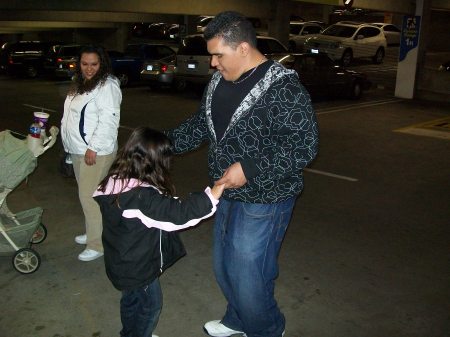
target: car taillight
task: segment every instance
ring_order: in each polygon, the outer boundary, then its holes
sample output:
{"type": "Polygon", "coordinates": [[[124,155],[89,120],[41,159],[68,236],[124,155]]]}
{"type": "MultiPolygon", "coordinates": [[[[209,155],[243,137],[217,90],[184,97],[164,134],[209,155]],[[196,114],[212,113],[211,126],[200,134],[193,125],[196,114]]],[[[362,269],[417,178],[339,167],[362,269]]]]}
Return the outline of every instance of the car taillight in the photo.
{"type": "Polygon", "coordinates": [[[57,60],[55,61],[59,62],[57,63],[62,62],[62,58],[57,58],[57,60]]]}
{"type": "Polygon", "coordinates": [[[9,64],[13,64],[14,63],[12,58],[10,55],[8,58],[8,62],[9,64]]]}
{"type": "Polygon", "coordinates": [[[168,70],[168,66],[166,65],[162,65],[161,67],[161,71],[164,72],[166,72],[168,70]]]}

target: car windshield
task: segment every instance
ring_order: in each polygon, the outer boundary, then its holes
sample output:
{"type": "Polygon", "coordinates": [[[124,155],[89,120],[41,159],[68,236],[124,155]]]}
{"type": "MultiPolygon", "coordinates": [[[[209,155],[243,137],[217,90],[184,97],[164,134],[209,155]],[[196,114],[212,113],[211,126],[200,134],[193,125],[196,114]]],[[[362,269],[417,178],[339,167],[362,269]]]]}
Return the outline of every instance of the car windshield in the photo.
{"type": "Polygon", "coordinates": [[[292,24],[290,26],[290,34],[298,35],[300,32],[303,26],[302,25],[292,24]]]}
{"type": "Polygon", "coordinates": [[[80,46],[63,46],[65,47],[61,48],[60,55],[58,56],[77,56],[80,49],[80,46]]]}
{"type": "Polygon", "coordinates": [[[194,37],[189,37],[184,39],[183,42],[178,51],[178,54],[183,55],[197,55],[204,56],[209,55],[207,48],[206,42],[202,36],[192,36],[194,37]]]}
{"type": "Polygon", "coordinates": [[[356,31],[356,27],[345,26],[341,25],[331,25],[331,26],[325,29],[322,33],[324,35],[342,37],[352,37],[356,31]]]}

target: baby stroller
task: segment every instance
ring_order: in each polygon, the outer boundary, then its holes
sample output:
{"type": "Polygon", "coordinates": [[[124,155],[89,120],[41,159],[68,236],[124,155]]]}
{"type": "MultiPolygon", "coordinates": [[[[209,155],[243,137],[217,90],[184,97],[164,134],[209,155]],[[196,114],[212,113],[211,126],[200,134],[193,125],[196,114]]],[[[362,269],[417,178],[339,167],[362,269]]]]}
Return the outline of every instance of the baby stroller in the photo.
{"type": "Polygon", "coordinates": [[[37,165],[37,157],[51,147],[55,142],[59,131],[56,127],[52,127],[49,131],[51,136],[46,138],[37,147],[35,143],[31,149],[29,138],[25,139],[20,139],[13,136],[11,131],[7,130],[0,132],[0,246],[0,254],[14,252],[12,262],[15,269],[22,274],[30,274],[34,272],[39,268],[41,260],[40,255],[35,250],[31,248],[31,244],[38,244],[44,241],[47,235],[47,229],[41,222],[43,210],[40,206],[20,212],[15,214],[10,211],[6,203],[6,196],[26,178],[33,172],[37,165]]]}

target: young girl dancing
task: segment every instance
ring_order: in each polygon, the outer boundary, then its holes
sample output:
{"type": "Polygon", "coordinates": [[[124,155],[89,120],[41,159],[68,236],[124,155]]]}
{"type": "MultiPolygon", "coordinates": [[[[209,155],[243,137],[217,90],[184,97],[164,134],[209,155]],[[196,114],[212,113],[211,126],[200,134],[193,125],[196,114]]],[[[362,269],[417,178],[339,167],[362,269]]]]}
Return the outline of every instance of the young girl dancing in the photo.
{"type": "Polygon", "coordinates": [[[101,182],[93,198],[99,203],[103,221],[103,231],[102,238],[104,249],[104,258],[107,276],[115,287],[122,292],[120,311],[122,324],[121,337],[150,337],[156,327],[162,306],[162,295],[159,278],[163,271],[185,254],[183,245],[175,231],[195,225],[215,212],[217,204],[225,185],[215,186],[211,189],[207,187],[204,192],[192,193],[184,201],[173,197],[174,187],[169,176],[170,161],[172,156],[170,140],[162,133],[146,127],[139,127],[133,131],[124,147],[120,150],[107,175],[101,182]]]}

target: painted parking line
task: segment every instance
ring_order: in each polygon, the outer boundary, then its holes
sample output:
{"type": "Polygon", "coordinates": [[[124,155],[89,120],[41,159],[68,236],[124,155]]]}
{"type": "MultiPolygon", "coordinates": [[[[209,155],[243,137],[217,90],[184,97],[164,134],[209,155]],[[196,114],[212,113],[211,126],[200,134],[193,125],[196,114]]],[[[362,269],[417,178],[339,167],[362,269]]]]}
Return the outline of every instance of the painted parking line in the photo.
{"type": "Polygon", "coordinates": [[[355,109],[381,105],[401,102],[404,100],[402,99],[394,98],[392,99],[375,101],[365,102],[353,104],[345,105],[337,107],[327,108],[322,108],[316,109],[316,115],[319,115],[332,113],[336,112],[352,110],[355,109]]]}
{"type": "Polygon", "coordinates": [[[132,131],[136,128],[134,127],[132,127],[123,125],[119,125],[119,128],[132,131]]]}
{"type": "Polygon", "coordinates": [[[32,105],[28,104],[22,104],[25,106],[40,110],[40,111],[44,112],[42,111],[58,112],[55,110],[46,108],[32,105]]]}
{"type": "Polygon", "coordinates": [[[406,133],[415,135],[432,137],[434,138],[445,139],[450,140],[450,117],[446,117],[421,123],[412,125],[394,130],[392,131],[397,132],[406,133]]]}
{"type": "Polygon", "coordinates": [[[324,171],[307,168],[305,168],[304,171],[305,171],[316,174],[323,175],[339,179],[353,182],[357,182],[358,180],[358,179],[346,176],[336,174],[324,171]]]}

